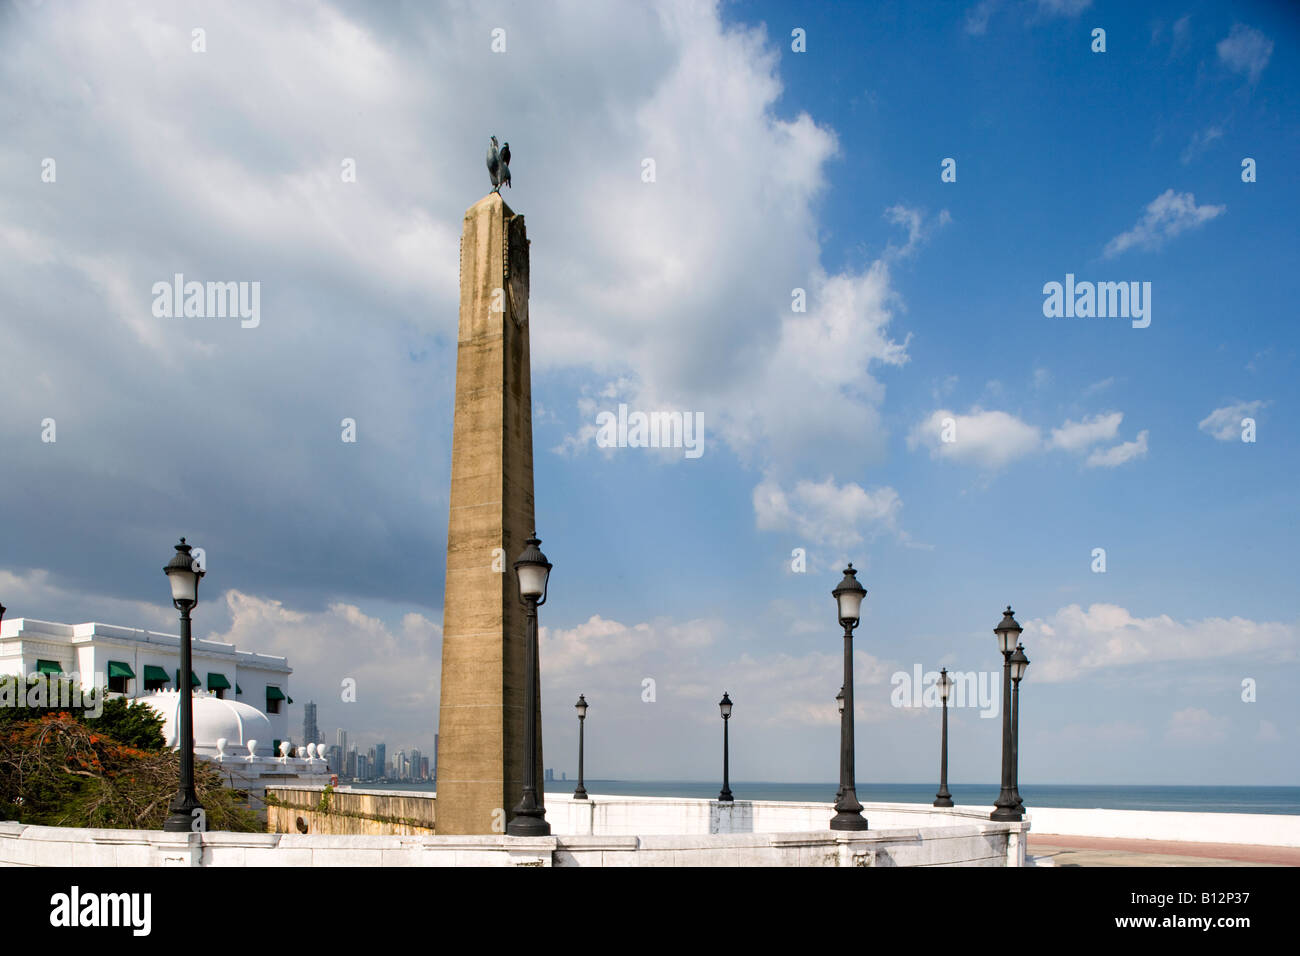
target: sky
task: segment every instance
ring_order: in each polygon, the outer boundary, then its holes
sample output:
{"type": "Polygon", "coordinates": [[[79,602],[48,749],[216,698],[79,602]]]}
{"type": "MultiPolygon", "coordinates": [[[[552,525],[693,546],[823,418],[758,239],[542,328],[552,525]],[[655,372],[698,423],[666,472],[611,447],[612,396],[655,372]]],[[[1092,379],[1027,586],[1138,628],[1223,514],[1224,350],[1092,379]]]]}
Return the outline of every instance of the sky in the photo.
{"type": "Polygon", "coordinates": [[[1294,327],[1300,18],[1289,4],[1035,0],[849,5],[734,3],[14,3],[0,9],[0,322],[5,390],[0,405],[0,599],[13,617],[174,629],[162,567],[182,533],[208,556],[194,633],[290,658],[293,730],[312,699],[325,737],[432,752],[437,723],[462,214],[490,189],[483,158],[489,135],[512,144],[510,204],[529,227],[536,523],[554,570],[540,633],[546,766],[575,775],[577,694],[585,694],[588,778],[711,780],[721,773],[719,697],[730,693],[732,780],[835,781],[843,641],[830,592],[851,560],[868,592],[855,642],[858,783],[937,778],[939,712],[922,688],[942,666],[995,693],[951,709],[950,780],[990,782],[998,778],[1000,657],[992,629],[1011,604],[1031,663],[1021,690],[1021,783],[1300,785],[1300,610],[1297,605],[1297,334],[1294,327]],[[698,457],[680,448],[605,447],[597,422],[619,408],[698,415],[704,434],[698,457]],[[160,316],[154,285],[185,280],[259,283],[257,318],[160,316]],[[1052,315],[1050,284],[1125,283],[1134,294],[1126,316],[1052,315]]]}

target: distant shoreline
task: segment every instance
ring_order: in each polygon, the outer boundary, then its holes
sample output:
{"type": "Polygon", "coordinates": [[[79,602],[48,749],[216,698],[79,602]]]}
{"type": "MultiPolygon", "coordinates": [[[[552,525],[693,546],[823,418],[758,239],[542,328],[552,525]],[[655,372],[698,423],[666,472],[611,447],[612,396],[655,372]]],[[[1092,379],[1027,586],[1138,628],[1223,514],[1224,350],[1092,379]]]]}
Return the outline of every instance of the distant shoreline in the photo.
{"type": "MultiPolygon", "coordinates": [[[[1027,807],[1166,811],[1300,815],[1300,786],[1089,785],[1021,784],[1020,791],[1027,807]]],[[[618,796],[676,797],[702,799],[716,798],[720,785],[717,781],[647,781],[586,779],[587,792],[618,796]]],[[[737,799],[832,803],[837,786],[826,783],[733,782],[731,787],[737,799]]],[[[937,787],[933,784],[883,784],[861,783],[856,793],[863,802],[898,803],[932,803],[937,787]]],[[[991,805],[998,794],[998,785],[949,783],[955,801],[961,805],[991,805]]],[[[425,782],[344,781],[343,785],[357,788],[432,791],[435,785],[425,782]]],[[[578,783],[574,780],[546,781],[545,792],[553,794],[571,793],[578,783]]]]}

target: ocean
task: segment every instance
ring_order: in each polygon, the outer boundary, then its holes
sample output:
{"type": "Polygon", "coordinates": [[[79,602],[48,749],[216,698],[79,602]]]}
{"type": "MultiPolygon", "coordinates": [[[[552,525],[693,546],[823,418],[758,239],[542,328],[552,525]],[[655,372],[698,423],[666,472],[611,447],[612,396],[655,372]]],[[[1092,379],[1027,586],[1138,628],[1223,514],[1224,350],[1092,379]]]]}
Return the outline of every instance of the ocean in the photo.
{"type": "MultiPolygon", "coordinates": [[[[1021,784],[1020,793],[1027,807],[1089,808],[1300,815],[1300,787],[1266,786],[1140,786],[1021,784]]],[[[717,798],[721,781],[641,781],[588,779],[585,783],[588,793],[633,796],[717,798]]],[[[731,789],[735,799],[832,802],[838,785],[825,783],[731,782],[731,789]]],[[[861,802],[933,803],[938,784],[882,784],[860,783],[856,791],[861,802]]],[[[986,805],[991,808],[1000,788],[996,784],[948,784],[957,805],[986,805]]],[[[431,784],[356,782],[356,788],[432,791],[431,784]]],[[[571,793],[577,781],[547,781],[545,788],[547,793],[571,793]]]]}

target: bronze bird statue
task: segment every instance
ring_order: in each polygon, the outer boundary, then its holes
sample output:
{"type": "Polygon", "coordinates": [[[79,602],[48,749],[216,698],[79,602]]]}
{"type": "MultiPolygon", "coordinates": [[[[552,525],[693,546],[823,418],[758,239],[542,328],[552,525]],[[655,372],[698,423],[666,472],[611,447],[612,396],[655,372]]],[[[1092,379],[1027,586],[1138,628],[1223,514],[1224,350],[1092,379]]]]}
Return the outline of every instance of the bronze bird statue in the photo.
{"type": "Polygon", "coordinates": [[[510,151],[508,142],[499,149],[497,138],[492,135],[487,153],[486,164],[493,187],[493,192],[499,193],[501,185],[511,186],[511,180],[509,168],[510,151]]]}

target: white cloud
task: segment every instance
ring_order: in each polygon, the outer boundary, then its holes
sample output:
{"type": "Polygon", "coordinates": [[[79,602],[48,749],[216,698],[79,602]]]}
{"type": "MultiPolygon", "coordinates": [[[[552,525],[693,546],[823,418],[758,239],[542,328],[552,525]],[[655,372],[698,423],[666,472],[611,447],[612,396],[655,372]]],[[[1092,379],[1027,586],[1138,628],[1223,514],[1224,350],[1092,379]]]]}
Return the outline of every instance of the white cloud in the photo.
{"type": "Polygon", "coordinates": [[[968,34],[977,36],[984,35],[987,31],[990,18],[1000,4],[1000,0],[981,0],[968,10],[965,17],[964,28],[968,34]]]}
{"type": "Polygon", "coordinates": [[[4,619],[13,620],[24,617],[67,624],[93,622],[155,630],[166,633],[178,633],[178,616],[171,604],[169,592],[161,589],[156,602],[133,601],[110,595],[94,593],[81,586],[79,581],[63,581],[44,569],[30,569],[23,572],[0,571],[0,596],[8,604],[4,619]]]}
{"type": "MultiPolygon", "coordinates": [[[[6,360],[61,384],[20,390],[0,407],[0,434],[13,448],[57,404],[78,409],[79,453],[52,498],[72,498],[91,486],[99,514],[123,514],[140,493],[184,486],[220,514],[253,500],[277,519],[240,522],[228,547],[247,554],[268,552],[289,535],[311,552],[348,537],[356,563],[335,562],[311,587],[416,596],[420,588],[397,568],[394,528],[407,546],[444,536],[447,416],[454,374],[458,236],[463,210],[488,189],[481,153],[489,132],[512,141],[514,187],[506,198],[530,223],[534,370],[576,368],[578,383],[625,378],[624,394],[641,407],[703,411],[709,451],[724,444],[767,470],[858,466],[885,453],[880,369],[907,363],[907,338],[891,328],[901,307],[889,270],[947,219],[892,206],[879,233],[896,238],[876,260],[838,270],[823,267],[818,211],[837,137],[808,115],[782,112],[782,45],[762,29],[726,26],[716,5],[666,1],[586,9],[524,7],[511,13],[509,59],[485,55],[479,21],[427,9],[315,6],[299,17],[272,6],[214,9],[182,3],[165,17],[144,9],[126,19],[98,4],[46,6],[0,38],[0,111],[18,118],[0,150],[0,167],[18,169],[31,161],[13,143],[59,142],[59,185],[17,196],[0,240],[0,299],[27,316],[5,341],[6,360]],[[217,322],[152,319],[150,285],[179,271],[191,278],[261,281],[262,325],[235,333],[217,322]],[[319,439],[346,415],[359,421],[361,455],[319,439]],[[203,454],[177,455],[169,436],[193,433],[201,418],[203,454]],[[201,9],[209,52],[191,54],[188,24],[201,9]],[[365,518],[338,517],[340,499],[376,502],[365,518]],[[430,467],[404,470],[384,463],[413,453],[430,467]],[[114,461],[115,482],[91,480],[98,461],[114,461]],[[158,404],[151,395],[202,395],[202,401],[158,404]],[[342,182],[339,162],[356,158],[357,182],[342,182]],[[793,287],[806,290],[807,312],[791,312],[793,287]],[[481,102],[495,103],[494,129],[484,130],[481,102]],[[642,158],[656,160],[656,182],[642,182],[642,158]],[[61,103],[59,111],[21,109],[37,100],[61,103]],[[517,38],[563,35],[562,47],[517,38]]],[[[590,446],[595,423],[585,419],[563,451],[590,446]]],[[[0,489],[0,504],[19,509],[15,482],[0,489]]]]}
{"type": "Polygon", "coordinates": [[[846,551],[861,543],[867,531],[876,527],[896,531],[902,508],[901,498],[892,487],[882,487],[869,492],[851,481],[837,487],[832,477],[820,482],[800,479],[788,494],[776,481],[765,480],[754,489],[753,500],[757,527],[761,530],[792,532],[802,544],[819,544],[846,551]]]}
{"type": "Polygon", "coordinates": [[[1174,712],[1167,723],[1166,737],[1173,743],[1202,744],[1221,742],[1227,738],[1226,721],[1215,717],[1203,708],[1190,707],[1174,712]]]}
{"type": "Polygon", "coordinates": [[[1050,617],[1024,620],[1026,646],[1038,678],[1050,682],[1073,680],[1103,668],[1128,668],[1161,661],[1188,661],[1226,658],[1270,661],[1295,658],[1299,631],[1294,623],[1259,622],[1239,617],[1178,621],[1167,615],[1139,618],[1118,605],[1098,603],[1084,609],[1076,603],[1063,607],[1050,617]]]}
{"type": "Polygon", "coordinates": [[[1256,82],[1269,61],[1274,47],[1273,41],[1260,31],[1240,23],[1235,23],[1228,36],[1218,42],[1216,49],[1220,60],[1229,68],[1236,72],[1247,74],[1252,83],[1256,82]]]}
{"type": "Polygon", "coordinates": [[[1051,447],[1072,451],[1081,451],[1097,442],[1113,440],[1123,419],[1123,412],[1114,412],[1107,414],[1100,414],[1077,423],[1067,420],[1061,427],[1052,429],[1049,443],[1051,447]]]}
{"type": "MultiPolygon", "coordinates": [[[[287,657],[293,670],[290,687],[312,689],[296,691],[299,706],[310,692],[317,695],[321,731],[332,743],[332,726],[344,727],[358,740],[417,746],[432,754],[441,675],[441,625],[422,615],[408,612],[395,627],[351,604],[337,602],[320,611],[296,611],[275,600],[230,590],[223,597],[231,618],[229,628],[209,635],[214,639],[233,643],[238,647],[287,657]],[[356,681],[356,702],[342,703],[340,691],[345,677],[356,681]]],[[[291,731],[297,740],[302,725],[293,723],[295,712],[290,711],[291,731]]]]}
{"type": "Polygon", "coordinates": [[[1221,441],[1233,441],[1241,439],[1242,418],[1255,416],[1259,409],[1266,405],[1266,401],[1257,400],[1246,402],[1239,402],[1216,409],[1199,422],[1198,429],[1221,441]]]}
{"type": "Polygon", "coordinates": [[[1144,430],[1139,432],[1136,440],[1119,444],[1104,450],[1098,449],[1092,452],[1086,460],[1086,466],[1091,467],[1115,467],[1145,456],[1148,450],[1148,431],[1144,430]]]}
{"type": "Polygon", "coordinates": [[[548,676],[562,677],[577,672],[584,672],[641,659],[652,653],[671,653],[707,647],[724,628],[722,622],[699,619],[679,624],[663,619],[629,626],[594,614],[586,622],[571,628],[552,628],[544,626],[539,629],[539,646],[548,676]]]}
{"type": "Polygon", "coordinates": [[[1212,125],[1205,129],[1195,132],[1180,157],[1180,162],[1185,165],[1189,163],[1202,153],[1213,143],[1222,137],[1224,131],[1220,126],[1212,125]]]}
{"type": "Polygon", "coordinates": [[[1091,6],[1092,0],[1037,0],[1039,11],[1045,15],[1070,17],[1076,16],[1091,6]]]}
{"type": "Polygon", "coordinates": [[[909,448],[928,447],[931,457],[972,463],[991,469],[999,468],[1040,448],[1042,443],[1039,429],[1003,411],[986,411],[976,407],[963,416],[944,408],[936,411],[912,429],[907,440],[909,448]],[[942,437],[951,419],[953,440],[947,443],[942,437]]]}
{"type": "Polygon", "coordinates": [[[1197,205],[1191,192],[1177,193],[1171,187],[1149,204],[1133,228],[1112,238],[1103,251],[1104,258],[1111,258],[1131,248],[1150,250],[1158,249],[1166,241],[1185,231],[1198,227],[1222,214],[1226,209],[1225,205],[1197,205]]]}
{"type": "MultiPolygon", "coordinates": [[[[944,458],[995,470],[1017,459],[1045,450],[1061,450],[1072,453],[1080,453],[1101,442],[1113,440],[1124,417],[1122,412],[1100,413],[1077,422],[1068,419],[1060,426],[1051,429],[1049,437],[1044,439],[1039,428],[1003,411],[989,411],[976,407],[964,416],[945,408],[936,411],[912,428],[907,438],[909,448],[925,447],[929,449],[931,458],[944,458]]],[[[1146,455],[1148,431],[1141,431],[1135,440],[1104,449],[1094,449],[1084,463],[1090,467],[1112,467],[1146,455]]]]}

